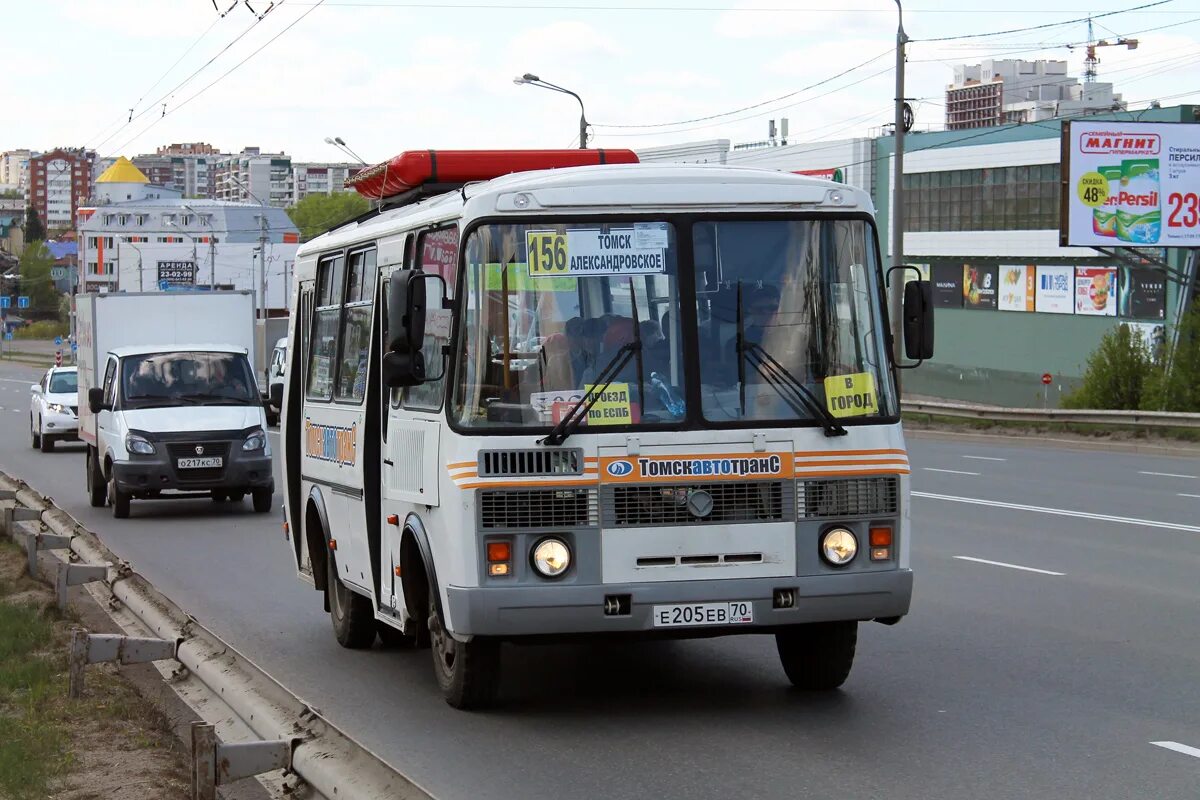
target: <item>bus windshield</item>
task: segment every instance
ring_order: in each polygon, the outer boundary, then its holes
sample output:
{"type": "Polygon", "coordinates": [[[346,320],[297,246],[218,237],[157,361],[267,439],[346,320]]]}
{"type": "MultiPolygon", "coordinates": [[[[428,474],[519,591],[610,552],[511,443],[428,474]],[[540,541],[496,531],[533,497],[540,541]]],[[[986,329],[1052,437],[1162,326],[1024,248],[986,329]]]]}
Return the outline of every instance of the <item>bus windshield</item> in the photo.
{"type": "Polygon", "coordinates": [[[459,289],[463,335],[451,408],[452,417],[460,427],[549,429],[589,392],[608,382],[582,423],[590,429],[680,424],[688,414],[687,397],[699,398],[699,416],[711,424],[757,421],[805,425],[828,424],[832,417],[894,415],[879,307],[878,269],[872,227],[862,220],[747,220],[698,222],[684,228],[667,221],[497,224],[475,228],[465,244],[465,278],[459,289]],[[683,353],[699,352],[699,388],[688,392],[683,353]],[[685,340],[679,310],[686,304],[696,309],[696,335],[685,340]],[[677,245],[680,235],[692,239],[693,264],[681,264],[677,245]],[[679,282],[680,270],[692,271],[686,298],[679,282]]]}

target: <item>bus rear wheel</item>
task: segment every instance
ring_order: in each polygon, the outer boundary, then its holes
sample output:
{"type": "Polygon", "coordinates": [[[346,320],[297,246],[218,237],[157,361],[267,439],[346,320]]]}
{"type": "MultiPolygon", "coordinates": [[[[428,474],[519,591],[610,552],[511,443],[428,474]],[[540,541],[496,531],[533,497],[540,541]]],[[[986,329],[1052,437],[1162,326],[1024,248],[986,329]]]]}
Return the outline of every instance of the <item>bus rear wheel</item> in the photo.
{"type": "Polygon", "coordinates": [[[376,634],[374,614],[370,600],[352,591],[339,578],[334,554],[330,551],[327,561],[327,590],[329,598],[329,608],[336,639],[343,647],[351,649],[363,649],[371,647],[375,640],[376,634]]]}
{"type": "Polygon", "coordinates": [[[776,633],[776,644],[782,666],[790,681],[796,688],[813,691],[827,691],[839,688],[848,677],[854,659],[857,639],[857,621],[804,624],[793,626],[776,633]]]}
{"type": "Polygon", "coordinates": [[[435,675],[447,703],[453,707],[463,710],[486,708],[494,702],[498,688],[500,673],[499,642],[474,637],[470,642],[458,642],[445,630],[431,592],[429,603],[429,628],[435,675]]]}

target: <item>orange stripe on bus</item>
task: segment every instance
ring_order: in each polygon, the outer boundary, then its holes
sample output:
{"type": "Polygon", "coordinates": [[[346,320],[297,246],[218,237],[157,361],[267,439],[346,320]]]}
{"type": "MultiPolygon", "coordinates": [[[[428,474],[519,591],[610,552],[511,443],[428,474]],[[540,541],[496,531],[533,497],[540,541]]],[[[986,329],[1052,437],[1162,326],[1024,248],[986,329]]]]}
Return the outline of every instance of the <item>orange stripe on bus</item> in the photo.
{"type": "Polygon", "coordinates": [[[796,469],[809,468],[816,468],[828,466],[856,466],[879,465],[892,465],[909,466],[906,459],[894,459],[860,459],[836,460],[813,462],[798,462],[794,465],[796,469]]]}
{"type": "Polygon", "coordinates": [[[830,472],[805,472],[797,473],[796,477],[800,478],[817,477],[830,477],[850,475],[851,476],[862,476],[892,474],[905,475],[911,474],[909,469],[877,469],[853,470],[842,470],[830,472]]]}
{"type": "Polygon", "coordinates": [[[900,449],[875,449],[871,450],[852,450],[830,451],[798,451],[794,453],[796,458],[807,457],[818,457],[822,456],[833,457],[864,455],[907,455],[906,450],[900,449]]]}
{"type": "Polygon", "coordinates": [[[449,463],[446,465],[447,469],[452,469],[468,467],[473,467],[477,466],[477,462],[457,462],[455,463],[449,463]]]}
{"type": "Polygon", "coordinates": [[[563,487],[595,486],[597,482],[593,480],[582,480],[578,481],[559,481],[553,484],[530,482],[493,482],[487,481],[471,483],[457,484],[460,489],[487,488],[535,488],[552,490],[563,487]]]}

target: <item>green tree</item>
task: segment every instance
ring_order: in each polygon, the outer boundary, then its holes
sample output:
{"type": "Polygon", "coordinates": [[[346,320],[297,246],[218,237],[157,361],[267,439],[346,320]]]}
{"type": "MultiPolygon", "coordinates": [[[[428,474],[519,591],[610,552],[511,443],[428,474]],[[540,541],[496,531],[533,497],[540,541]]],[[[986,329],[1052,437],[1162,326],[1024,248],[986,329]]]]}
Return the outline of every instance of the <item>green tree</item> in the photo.
{"type": "Polygon", "coordinates": [[[1064,396],[1061,405],[1065,408],[1091,409],[1136,410],[1140,408],[1148,379],[1153,370],[1153,364],[1149,353],[1140,338],[1124,323],[1105,334],[1096,350],[1089,357],[1082,384],[1074,391],[1064,396]]]}
{"type": "Polygon", "coordinates": [[[31,243],[35,241],[43,241],[47,238],[46,234],[46,230],[36,210],[33,206],[27,206],[24,232],[24,236],[26,243],[31,243]]]}
{"type": "MultiPolygon", "coordinates": [[[[1158,410],[1184,412],[1200,412],[1200,308],[1193,308],[1179,325],[1177,346],[1166,355],[1149,377],[1142,405],[1143,410],[1158,410]]],[[[1168,333],[1168,343],[1171,337],[1168,333]]]]}
{"type": "Polygon", "coordinates": [[[54,258],[42,241],[33,241],[27,247],[18,264],[20,294],[30,298],[30,309],[35,315],[44,319],[58,319],[60,297],[51,277],[51,270],[54,265],[54,258]]]}
{"type": "Polygon", "coordinates": [[[336,226],[369,211],[370,202],[355,192],[339,192],[330,195],[312,194],[296,205],[288,208],[287,212],[292,221],[300,230],[301,241],[307,241],[336,226]]]}

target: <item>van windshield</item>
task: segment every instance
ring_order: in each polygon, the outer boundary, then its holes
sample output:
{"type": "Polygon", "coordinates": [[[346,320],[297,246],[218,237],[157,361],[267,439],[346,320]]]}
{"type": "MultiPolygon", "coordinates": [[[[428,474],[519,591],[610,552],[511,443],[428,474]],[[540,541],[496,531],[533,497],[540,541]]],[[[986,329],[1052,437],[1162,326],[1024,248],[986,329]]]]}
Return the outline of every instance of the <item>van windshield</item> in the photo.
{"type": "Polygon", "coordinates": [[[258,403],[255,380],[245,355],[237,353],[211,352],[170,352],[127,357],[122,361],[121,376],[122,405],[127,409],[192,405],[245,405],[258,403]]]}

